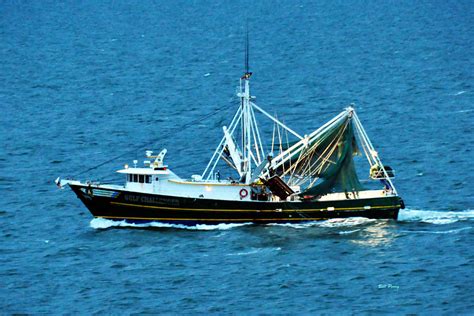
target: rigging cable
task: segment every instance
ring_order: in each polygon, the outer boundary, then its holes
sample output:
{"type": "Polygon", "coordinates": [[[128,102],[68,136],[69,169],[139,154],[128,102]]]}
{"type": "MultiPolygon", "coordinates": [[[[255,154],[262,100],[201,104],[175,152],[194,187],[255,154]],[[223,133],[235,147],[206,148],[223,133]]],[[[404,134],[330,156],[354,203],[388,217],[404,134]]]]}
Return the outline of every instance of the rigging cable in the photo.
{"type": "MultiPolygon", "coordinates": [[[[196,123],[200,122],[228,108],[227,105],[196,119],[190,121],[182,125],[171,130],[167,133],[161,135],[162,138],[165,138],[169,136],[174,135],[179,131],[182,131],[192,126],[196,123]]],[[[152,142],[143,143],[137,146],[132,149],[105,161],[95,166],[91,167],[76,174],[72,177],[77,177],[85,173],[98,168],[127,155],[137,151],[150,145],[156,143],[156,140],[152,142]]]]}

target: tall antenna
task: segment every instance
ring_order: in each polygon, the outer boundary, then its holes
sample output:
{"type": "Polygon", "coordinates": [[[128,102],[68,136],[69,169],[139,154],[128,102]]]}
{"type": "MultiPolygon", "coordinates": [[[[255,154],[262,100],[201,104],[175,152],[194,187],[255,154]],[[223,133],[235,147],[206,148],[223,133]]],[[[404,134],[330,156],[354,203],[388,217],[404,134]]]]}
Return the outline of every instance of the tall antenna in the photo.
{"type": "Polygon", "coordinates": [[[245,79],[249,79],[252,74],[249,70],[249,32],[248,21],[247,19],[246,28],[246,33],[245,52],[245,73],[243,77],[241,78],[245,79]]]}
{"type": "Polygon", "coordinates": [[[245,54],[245,73],[249,73],[249,33],[248,26],[248,22],[247,20],[246,31],[246,37],[245,54]]]}

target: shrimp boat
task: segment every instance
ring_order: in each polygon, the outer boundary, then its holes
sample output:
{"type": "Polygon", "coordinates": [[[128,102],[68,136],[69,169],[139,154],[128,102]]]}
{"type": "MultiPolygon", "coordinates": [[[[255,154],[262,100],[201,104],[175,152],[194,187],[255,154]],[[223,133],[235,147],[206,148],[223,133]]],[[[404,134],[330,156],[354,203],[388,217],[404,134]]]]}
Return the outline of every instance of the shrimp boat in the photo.
{"type": "Polygon", "coordinates": [[[250,79],[252,74],[247,67],[237,90],[239,105],[229,125],[222,128],[223,136],[202,174],[181,178],[164,163],[166,148],[156,155],[150,150],[145,151],[145,159],[142,166],[138,166],[138,161],[134,160],[133,167],[126,165],[116,172],[124,176],[124,184],[120,185],[58,178],[54,181],[61,188],[69,186],[88,209],[94,217],[131,223],[155,222],[187,225],[233,223],[296,223],[336,218],[361,217],[376,219],[397,219],[400,208],[404,208],[404,204],[393,184],[394,170],[382,163],[359,119],[354,108],[350,106],[323,125],[309,134],[301,135],[270,114],[255,103],[255,97],[250,94],[250,79]],[[269,120],[273,127],[271,146],[265,147],[257,120],[257,113],[269,120]],[[353,159],[359,155],[366,155],[369,167],[367,180],[359,180],[353,159]],[[218,169],[225,164],[235,176],[224,179],[218,169]],[[294,141],[283,141],[283,132],[293,137],[294,141]],[[375,183],[376,188],[366,188],[369,182],[375,183]]]}

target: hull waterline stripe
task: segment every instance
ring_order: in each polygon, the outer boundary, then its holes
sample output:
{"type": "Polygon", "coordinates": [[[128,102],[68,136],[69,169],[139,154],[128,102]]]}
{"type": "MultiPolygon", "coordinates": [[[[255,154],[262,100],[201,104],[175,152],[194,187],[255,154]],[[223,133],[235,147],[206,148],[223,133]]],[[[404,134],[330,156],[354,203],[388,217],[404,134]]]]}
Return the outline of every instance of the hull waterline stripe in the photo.
{"type": "Polygon", "coordinates": [[[319,218],[279,218],[257,219],[252,219],[248,218],[244,219],[214,219],[216,218],[210,219],[186,218],[158,218],[128,217],[106,216],[94,216],[98,218],[111,219],[120,219],[125,220],[129,219],[134,220],[162,221],[218,221],[227,222],[238,221],[243,222],[266,221],[305,221],[326,220],[330,218],[317,217],[319,218]]]}
{"type": "MultiPolygon", "coordinates": [[[[135,207],[140,208],[148,208],[159,209],[174,210],[197,211],[225,212],[276,212],[280,213],[287,212],[298,212],[321,211],[329,211],[333,212],[336,211],[351,210],[355,210],[368,211],[364,207],[342,208],[335,208],[332,210],[328,210],[327,208],[311,209],[302,209],[280,210],[282,211],[276,210],[254,210],[250,209],[246,210],[238,209],[199,209],[195,208],[193,209],[187,208],[165,207],[145,205],[134,204],[128,203],[114,202],[110,202],[110,204],[118,205],[135,207]]],[[[396,205],[392,206],[371,206],[371,209],[394,208],[400,208],[400,205],[396,205]]]]}

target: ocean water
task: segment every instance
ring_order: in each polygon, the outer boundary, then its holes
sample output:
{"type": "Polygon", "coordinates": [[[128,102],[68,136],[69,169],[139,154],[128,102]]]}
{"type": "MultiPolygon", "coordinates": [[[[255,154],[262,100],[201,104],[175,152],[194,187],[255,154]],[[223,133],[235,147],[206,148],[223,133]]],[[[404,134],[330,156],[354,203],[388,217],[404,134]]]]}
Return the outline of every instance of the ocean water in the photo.
{"type": "Polygon", "coordinates": [[[444,2],[346,1],[247,1],[103,1],[52,2],[4,1],[0,5],[0,192],[0,313],[42,314],[129,314],[133,313],[172,314],[473,314],[474,270],[474,179],[472,171],[474,140],[474,7],[471,1],[444,2]],[[333,220],[302,225],[229,225],[186,227],[154,224],[137,226],[94,219],[70,190],[58,190],[52,181],[58,176],[117,181],[114,171],[134,159],[141,159],[145,149],[168,148],[167,164],[182,177],[201,173],[238,103],[233,93],[243,71],[245,27],[247,20],[250,32],[252,87],[258,104],[301,133],[309,133],[352,102],[383,161],[397,170],[396,185],[407,206],[397,221],[358,219],[333,220]],[[110,160],[96,169],[86,170],[110,160]]]}

